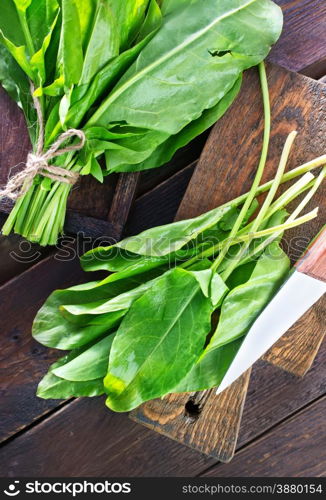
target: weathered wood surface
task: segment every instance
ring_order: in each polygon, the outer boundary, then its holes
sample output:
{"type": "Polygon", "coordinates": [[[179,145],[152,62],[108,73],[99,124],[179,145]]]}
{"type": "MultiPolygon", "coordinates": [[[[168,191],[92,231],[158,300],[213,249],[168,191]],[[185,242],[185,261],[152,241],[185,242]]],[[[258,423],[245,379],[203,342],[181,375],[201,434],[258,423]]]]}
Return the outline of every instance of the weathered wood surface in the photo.
{"type": "Polygon", "coordinates": [[[0,185],[6,184],[9,172],[15,172],[17,167],[19,169],[19,163],[22,162],[26,159],[26,153],[30,147],[30,143],[23,114],[19,111],[15,102],[8,98],[4,90],[0,86],[0,107],[1,111],[0,132],[0,185]]]}
{"type": "Polygon", "coordinates": [[[139,180],[139,173],[125,174],[121,174],[119,177],[116,189],[116,193],[113,199],[108,216],[108,221],[112,224],[115,229],[115,232],[121,236],[123,232],[125,224],[128,218],[129,214],[136,192],[139,180]]]}
{"type": "MultiPolygon", "coordinates": [[[[103,397],[85,400],[76,400],[49,417],[38,425],[8,442],[0,451],[0,476],[59,476],[70,477],[93,476],[97,477],[136,476],[195,476],[216,465],[216,461],[131,421],[126,415],[116,414],[105,408],[103,397]]],[[[242,421],[238,447],[243,448],[260,436],[268,434],[270,428],[276,429],[284,420],[320,397],[325,393],[326,347],[324,343],[311,370],[305,378],[297,378],[270,365],[261,361],[254,366],[242,421]]],[[[268,475],[273,477],[278,471],[277,465],[270,458],[268,475]]],[[[319,462],[317,457],[311,457],[311,467],[315,467],[319,462]]],[[[236,471],[233,461],[228,466],[228,471],[236,471]]],[[[284,434],[283,441],[287,441],[284,434]]]]}
{"type": "Polygon", "coordinates": [[[124,234],[131,235],[137,234],[142,231],[149,228],[171,222],[174,218],[192,175],[197,164],[197,160],[178,172],[151,190],[139,197],[136,200],[127,222],[124,234]],[[153,210],[154,205],[156,209],[153,210]]]}
{"type": "Polygon", "coordinates": [[[326,473],[326,443],[324,430],[326,406],[326,397],[324,397],[274,429],[266,436],[240,451],[235,458],[233,464],[220,465],[205,473],[203,477],[261,477],[270,476],[272,469],[274,477],[324,477],[326,473]]]}
{"type": "Polygon", "coordinates": [[[144,425],[152,430],[164,435],[207,455],[224,462],[230,461],[235,452],[246,392],[250,377],[250,369],[225,391],[220,396],[216,396],[216,390],[192,393],[167,395],[163,400],[158,399],[150,401],[133,411],[130,415],[133,420],[144,425]]]}
{"type": "Polygon", "coordinates": [[[284,15],[284,27],[282,35],[278,43],[273,49],[270,56],[270,60],[290,70],[298,72],[303,72],[307,75],[316,78],[325,75],[326,57],[325,31],[326,29],[326,3],[322,0],[275,0],[282,8],[284,15]]]}
{"type": "MultiPolygon", "coordinates": [[[[3,475],[18,474],[25,470],[29,474],[47,474],[80,475],[88,471],[94,475],[133,475],[197,475],[215,462],[191,450],[131,422],[123,416],[110,414],[99,401],[82,402],[87,410],[80,412],[75,401],[76,412],[66,413],[60,410],[58,424],[55,415],[31,430],[8,442],[2,451],[8,448],[8,466],[3,459],[3,475]],[[85,449],[96,435],[95,446],[90,450],[85,449]],[[39,445],[46,433],[47,446],[39,445]],[[61,429],[55,441],[53,437],[55,429],[61,429]],[[102,420],[108,424],[100,434],[102,420]],[[110,454],[118,440],[117,453],[110,454]],[[122,426],[111,426],[111,418],[122,426]],[[77,455],[83,457],[74,465],[77,455]],[[98,413],[92,416],[96,405],[98,413]],[[41,451],[37,460],[38,447],[41,451]],[[120,436],[115,434],[120,429],[120,436]],[[39,426],[43,432],[38,433],[39,426]]],[[[318,371],[326,364],[319,351],[316,362],[304,379],[298,379],[261,362],[254,368],[241,426],[239,444],[243,445],[247,438],[252,440],[323,393],[323,378],[318,371]],[[255,383],[257,372],[260,376],[255,383]]],[[[290,0],[280,0],[286,15],[285,21],[286,28],[281,41],[273,50],[272,59],[283,66],[304,72],[316,78],[326,74],[325,46],[324,38],[317,36],[324,21],[321,15],[325,6],[324,1],[290,0]],[[313,46],[308,42],[313,39],[313,46]]],[[[155,224],[172,220],[183,194],[193,167],[184,168],[186,164],[196,159],[205,138],[204,136],[181,152],[166,168],[143,173],[138,193],[140,197],[136,202],[128,226],[128,232],[133,233],[155,224]],[[169,175],[181,171],[170,179],[169,175]],[[155,186],[164,180],[162,185],[155,186]]],[[[0,238],[1,283],[25,269],[29,265],[10,261],[6,258],[11,250],[17,248],[17,238],[0,238]]],[[[2,117],[8,113],[7,107],[11,105],[11,112],[20,121],[20,115],[16,107],[6,98],[4,104],[1,100],[2,120],[1,138],[5,129],[12,131],[13,115],[6,122],[2,117]]],[[[87,199],[88,215],[106,217],[110,201],[108,197],[96,214],[91,203],[93,194],[90,189],[87,199]]],[[[37,410],[38,400],[30,394],[28,405],[31,412],[30,422],[43,413],[44,409],[37,410]]],[[[4,362],[19,367],[20,360],[24,364],[24,357],[18,359],[13,349],[4,362]]],[[[16,163],[25,159],[25,154],[19,155],[21,141],[8,155],[12,166],[15,151],[17,155],[16,163]]],[[[85,199],[80,199],[73,208],[83,213],[85,209],[85,199]]],[[[28,346],[31,341],[26,325],[23,330],[23,342],[28,346]]],[[[15,126],[20,142],[25,127],[15,126]]],[[[17,379],[10,389],[14,393],[21,382],[17,379]]],[[[111,175],[107,182],[114,190],[115,182],[111,175]]],[[[99,184],[94,183],[94,201],[98,193],[99,184]]],[[[4,173],[2,160],[0,172],[4,173]]],[[[15,414],[11,422],[15,426],[15,414]]],[[[234,461],[228,466],[234,469],[234,461]]],[[[25,373],[20,369],[21,377],[25,373]]],[[[273,466],[269,475],[273,475],[273,466]]],[[[4,342],[8,341],[3,334],[4,342]]]]}
{"type": "MultiPolygon", "coordinates": [[[[6,439],[58,404],[58,401],[46,401],[35,397],[37,382],[46,371],[48,366],[58,358],[58,351],[48,349],[33,340],[30,333],[33,320],[37,312],[47,297],[54,289],[71,286],[84,281],[86,274],[81,271],[78,257],[71,258],[68,266],[66,261],[60,261],[60,253],[48,258],[37,264],[31,269],[0,288],[1,326],[1,347],[0,362],[1,384],[1,404],[2,410],[1,421],[0,440],[6,439]]],[[[71,257],[76,252],[76,248],[72,248],[71,257]]]]}
{"type": "MultiPolygon", "coordinates": [[[[242,91],[238,99],[227,113],[216,125],[211,133],[177,214],[177,220],[197,216],[249,190],[259,159],[263,126],[262,119],[260,88],[255,70],[246,74],[242,91]],[[239,123],[238,116],[247,117],[239,123]]],[[[229,461],[233,456],[250,374],[250,370],[218,397],[215,392],[181,395],[171,395],[161,400],[146,403],[132,414],[132,418],[151,428],[223,461],[229,461]],[[194,425],[190,426],[187,408],[190,404],[199,412],[194,425]]],[[[298,139],[289,162],[288,169],[293,168],[323,153],[326,149],[325,131],[326,95],[324,85],[304,77],[270,65],[268,70],[271,99],[273,130],[269,158],[266,169],[265,180],[273,178],[287,134],[292,130],[298,130],[298,139]]],[[[325,219],[325,189],[321,191],[311,203],[307,211],[318,204],[322,207],[320,219],[314,221],[307,226],[298,228],[289,232],[285,239],[285,247],[293,262],[298,258],[299,243],[306,246],[322,226],[325,219]]],[[[307,356],[303,349],[308,342],[315,350],[320,341],[312,336],[312,330],[323,331],[323,323],[318,315],[314,315],[315,323],[311,324],[307,333],[305,323],[301,323],[300,330],[308,339],[305,343],[293,342],[288,354],[293,363],[293,352],[297,354],[296,361],[300,360],[300,353],[307,356]]],[[[283,358],[275,356],[272,360],[282,364],[283,358]]]]}

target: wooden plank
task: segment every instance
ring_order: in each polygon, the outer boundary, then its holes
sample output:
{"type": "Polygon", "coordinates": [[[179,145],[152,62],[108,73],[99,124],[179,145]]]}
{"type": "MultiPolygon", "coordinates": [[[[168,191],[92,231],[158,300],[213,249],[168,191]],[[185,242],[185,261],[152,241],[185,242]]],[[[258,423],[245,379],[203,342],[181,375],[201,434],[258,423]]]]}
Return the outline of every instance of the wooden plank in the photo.
{"type": "MultiPolygon", "coordinates": [[[[177,215],[177,220],[196,216],[224,203],[249,189],[259,158],[261,146],[262,120],[260,89],[255,71],[247,72],[240,96],[228,112],[213,129],[190,183],[177,215]],[[239,115],[247,117],[239,123],[239,115]]],[[[250,374],[248,371],[242,378],[218,397],[213,390],[207,395],[169,396],[162,401],[148,402],[133,413],[132,418],[141,423],[208,454],[220,460],[227,461],[231,459],[234,451],[250,374]],[[195,426],[190,427],[185,407],[193,398],[200,401],[200,411],[197,417],[195,426]],[[213,418],[209,423],[206,408],[214,415],[221,414],[224,425],[217,426],[213,418]],[[204,442],[202,435],[211,437],[204,442]]],[[[322,131],[325,127],[326,98],[324,86],[305,77],[294,74],[277,67],[269,66],[268,70],[273,120],[272,140],[266,170],[266,178],[273,178],[286,136],[293,128],[299,131],[299,139],[292,153],[288,168],[292,168],[323,153],[326,145],[325,136],[322,131]]],[[[323,209],[320,219],[304,227],[297,228],[289,232],[285,238],[287,250],[293,261],[297,260],[298,244],[306,246],[321,227],[326,216],[323,209]]],[[[309,207],[320,205],[325,208],[325,192],[321,190],[309,207]]],[[[302,346],[295,344],[297,351],[302,352],[302,346]]],[[[314,327],[318,330],[322,328],[320,323],[316,323],[314,327]]]]}
{"type": "MultiPolygon", "coordinates": [[[[55,289],[69,286],[85,281],[86,274],[81,271],[78,258],[74,258],[67,262],[62,262],[52,255],[12,281],[0,288],[1,327],[1,352],[0,356],[2,411],[0,439],[5,439],[48,411],[57,406],[58,401],[46,401],[35,397],[37,382],[50,364],[58,358],[58,351],[45,348],[33,340],[30,334],[33,319],[48,295],[55,289]]],[[[74,253],[76,249],[72,249],[74,253]]]]}
{"type": "Polygon", "coordinates": [[[109,238],[109,241],[117,241],[121,235],[121,230],[119,226],[109,221],[83,215],[68,209],[65,222],[65,235],[77,236],[81,237],[92,238],[93,240],[100,239],[109,238]]]}
{"type": "Polygon", "coordinates": [[[324,430],[326,406],[326,396],[271,431],[266,436],[245,448],[236,454],[232,464],[221,464],[205,473],[202,477],[264,477],[268,476],[277,477],[324,477],[326,473],[326,442],[324,430]]]}
{"type": "Polygon", "coordinates": [[[146,403],[131,413],[131,419],[151,429],[171,438],[200,452],[222,461],[227,462],[234,456],[245,398],[243,395],[248,386],[251,371],[243,375],[227,390],[217,397],[214,389],[203,392],[167,395],[163,400],[157,399],[146,403]]]}
{"type": "MultiPolygon", "coordinates": [[[[0,236],[0,259],[1,263],[0,274],[0,286],[37,263],[39,261],[51,252],[51,248],[42,248],[36,245],[31,244],[22,238],[16,235],[11,235],[8,237],[0,236]]],[[[0,219],[0,226],[4,223],[4,219],[0,219]]]]}
{"type": "Polygon", "coordinates": [[[107,218],[115,229],[115,232],[121,236],[131,208],[136,192],[140,175],[137,171],[136,173],[122,174],[119,177],[115,196],[111,205],[109,213],[107,218]]]}
{"type": "MultiPolygon", "coordinates": [[[[215,465],[216,461],[159,434],[151,431],[129,420],[126,415],[114,414],[105,407],[103,398],[76,400],[48,418],[38,425],[8,442],[0,451],[0,475],[12,477],[29,476],[99,477],[160,476],[195,476],[215,465]]],[[[243,415],[240,438],[238,445],[242,447],[281,422],[285,419],[325,393],[326,347],[325,342],[312,369],[304,379],[299,379],[268,364],[261,361],[254,367],[243,415]]],[[[287,439],[284,434],[283,439],[285,445],[287,439]]],[[[33,405],[33,395],[30,400],[33,405]]]]}
{"type": "Polygon", "coordinates": [[[125,235],[134,235],[148,228],[168,223],[172,221],[176,215],[179,206],[187,188],[189,182],[196,166],[197,162],[195,161],[175,174],[167,180],[163,182],[148,192],[137,198],[134,204],[133,209],[130,213],[125,229],[125,235]]]}
{"type": "Polygon", "coordinates": [[[298,1],[290,0],[275,0],[281,6],[284,14],[284,27],[282,35],[276,46],[272,50],[270,56],[270,60],[290,70],[298,72],[306,71],[307,75],[315,77],[321,76],[326,67],[326,47],[325,43],[326,17],[326,4],[324,0],[302,0],[298,1]]]}
{"type": "Polygon", "coordinates": [[[28,135],[24,117],[18,108],[15,102],[11,100],[0,85],[0,106],[1,112],[0,135],[0,186],[6,183],[9,172],[16,172],[20,163],[26,160],[26,153],[30,147],[30,141],[28,135]]]}
{"type": "Polygon", "coordinates": [[[253,368],[241,423],[237,448],[241,448],[246,444],[253,441],[259,436],[266,433],[270,429],[306,405],[325,394],[326,360],[326,342],[323,342],[317,356],[311,369],[303,379],[295,376],[261,360],[255,364],[253,368]]]}
{"type": "Polygon", "coordinates": [[[326,228],[323,228],[322,230],[313,241],[301,258],[296,264],[296,270],[315,279],[326,282],[326,228]]]}
{"type": "Polygon", "coordinates": [[[206,142],[210,131],[208,130],[193,140],[186,146],[177,151],[171,161],[166,164],[161,168],[156,168],[141,172],[140,184],[138,191],[138,196],[141,196],[149,192],[149,191],[162,184],[169,181],[170,178],[176,174],[186,166],[198,160],[206,142]]]}
{"type": "MultiPolygon", "coordinates": [[[[81,177],[69,196],[68,202],[68,206],[71,212],[74,212],[84,216],[91,217],[98,219],[107,220],[108,210],[112,203],[115,194],[117,190],[117,185],[119,177],[118,175],[114,175],[105,178],[103,184],[99,183],[96,179],[89,175],[81,177]]],[[[83,230],[82,225],[78,230],[83,230]]]]}
{"type": "Polygon", "coordinates": [[[160,475],[159,468],[160,460],[164,471],[173,473],[177,464],[184,470],[186,475],[194,475],[213,463],[206,458],[201,457],[195,452],[189,455],[184,453],[184,447],[158,435],[130,421],[126,415],[114,414],[104,407],[103,398],[89,399],[75,401],[23,435],[16,438],[1,449],[0,471],[2,476],[25,476],[104,477],[134,476],[141,475],[160,475]],[[202,467],[198,469],[198,462],[202,467]]]}

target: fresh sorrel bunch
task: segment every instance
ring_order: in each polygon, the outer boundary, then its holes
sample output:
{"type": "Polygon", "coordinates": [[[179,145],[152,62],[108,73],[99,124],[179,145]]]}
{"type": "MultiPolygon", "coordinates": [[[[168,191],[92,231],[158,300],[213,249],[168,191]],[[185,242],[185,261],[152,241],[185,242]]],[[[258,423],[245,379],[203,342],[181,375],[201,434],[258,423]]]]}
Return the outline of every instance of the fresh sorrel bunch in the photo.
{"type": "Polygon", "coordinates": [[[68,398],[74,396],[91,396],[107,394],[107,407],[119,412],[131,410],[145,401],[174,392],[189,392],[208,389],[219,385],[229,367],[250,327],[287,277],[290,270],[290,260],[279,245],[284,231],[309,221],[317,216],[318,208],[302,216],[301,214],[326,176],[325,166],[316,177],[309,171],[326,164],[326,155],[285,173],[286,163],[297,132],[292,132],[287,139],[274,180],[260,186],[266,161],[270,134],[270,113],[266,74],[262,63],[260,69],[265,111],[265,131],[261,158],[251,191],[196,218],[153,228],[108,247],[101,247],[90,251],[81,258],[81,264],[86,271],[106,271],[111,273],[104,279],[54,292],[39,311],[34,322],[33,337],[47,347],[72,351],[53,365],[38,386],[38,396],[45,398],[68,398]],[[299,177],[280,197],[277,193],[280,184],[299,177]],[[286,213],[288,205],[300,195],[300,201],[291,214],[286,213]],[[266,192],[265,200],[260,204],[256,196],[266,192]]]}
{"type": "Polygon", "coordinates": [[[100,182],[110,172],[130,172],[159,167],[169,160],[177,150],[215,123],[229,107],[239,91],[243,71],[261,62],[279,37],[282,26],[282,11],[270,0],[7,0],[6,0],[2,0],[0,8],[0,80],[4,88],[24,111],[33,148],[22,171],[10,179],[0,194],[17,201],[2,230],[4,236],[13,231],[41,245],[55,244],[63,229],[68,195],[80,176],[92,175],[100,182]]]}

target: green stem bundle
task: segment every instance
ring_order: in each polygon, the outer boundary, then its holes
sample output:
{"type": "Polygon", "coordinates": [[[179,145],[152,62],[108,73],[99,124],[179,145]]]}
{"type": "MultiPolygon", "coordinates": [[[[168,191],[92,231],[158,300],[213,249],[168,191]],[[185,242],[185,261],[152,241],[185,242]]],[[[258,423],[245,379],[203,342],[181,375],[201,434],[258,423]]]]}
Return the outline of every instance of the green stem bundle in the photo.
{"type": "MultiPolygon", "coordinates": [[[[247,213],[256,195],[256,193],[263,175],[268,153],[271,129],[271,114],[269,92],[266,71],[264,63],[263,62],[259,64],[259,73],[261,85],[264,110],[264,133],[262,151],[260,160],[256,174],[253,183],[239,215],[231,231],[230,236],[231,241],[236,236],[247,213]]],[[[212,265],[212,270],[216,272],[228,251],[228,246],[226,245],[212,265]]]]}

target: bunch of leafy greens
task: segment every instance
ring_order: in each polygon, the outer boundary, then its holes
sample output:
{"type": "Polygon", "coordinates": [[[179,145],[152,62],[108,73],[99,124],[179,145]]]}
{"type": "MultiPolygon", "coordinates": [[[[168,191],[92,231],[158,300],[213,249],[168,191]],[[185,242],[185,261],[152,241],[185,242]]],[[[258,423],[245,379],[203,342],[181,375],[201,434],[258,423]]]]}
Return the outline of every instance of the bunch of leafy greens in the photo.
{"type": "Polygon", "coordinates": [[[38,386],[38,396],[45,398],[68,398],[74,396],[91,396],[106,394],[108,407],[118,412],[129,411],[145,401],[171,393],[202,390],[218,386],[225,374],[251,325],[273,296],[289,273],[291,263],[279,244],[283,231],[316,218],[317,208],[304,216],[300,215],[326,175],[325,167],[316,179],[309,171],[325,162],[324,156],[285,174],[285,167],[296,133],[291,133],[286,143],[274,180],[259,187],[266,160],[270,131],[270,117],[266,75],[262,64],[260,70],[264,98],[266,127],[261,160],[250,192],[198,217],[150,229],[138,235],[126,239],[111,247],[100,247],[85,254],[80,261],[86,271],[106,270],[111,273],[105,279],[54,292],[37,314],[33,328],[33,337],[45,346],[72,351],[52,366],[38,386]],[[305,174],[277,199],[276,194],[280,183],[305,174]],[[299,195],[306,193],[290,217],[286,211],[286,206],[299,195]],[[260,208],[255,196],[267,191],[266,199],[260,208]]]}
{"type": "MultiPolygon", "coordinates": [[[[60,156],[52,163],[83,175],[93,175],[100,183],[108,173],[137,171],[162,166],[181,147],[215,123],[231,104],[240,89],[242,71],[261,62],[280,35],[282,24],[281,9],[269,0],[2,0],[0,22],[0,80],[3,86],[24,111],[34,150],[40,133],[30,89],[31,81],[41,108],[45,124],[44,143],[47,150],[64,130],[75,128],[83,130],[87,139],[84,149],[60,156]],[[103,168],[98,161],[101,156],[106,160],[103,168]]],[[[6,235],[13,231],[41,245],[55,244],[63,229],[67,199],[72,186],[37,175],[29,191],[19,198],[2,231],[6,235]]]]}
{"type": "MultiPolygon", "coordinates": [[[[100,269],[113,272],[105,279],[54,292],[39,311],[34,322],[33,335],[43,346],[72,351],[52,365],[38,387],[38,397],[55,399],[107,394],[106,404],[116,412],[129,411],[145,401],[171,393],[202,390],[218,386],[236,354],[247,331],[287,276],[290,266],[288,258],[278,244],[283,230],[305,222],[316,216],[316,210],[302,217],[297,217],[325,175],[324,170],[317,179],[308,173],[271,204],[257,232],[251,233],[252,222],[244,221],[236,238],[229,241],[230,230],[239,214],[239,204],[243,202],[242,197],[199,217],[148,230],[137,236],[129,238],[112,247],[98,248],[84,255],[81,260],[84,269],[91,271],[100,269]],[[290,218],[284,208],[294,197],[308,189],[308,193],[290,218]],[[214,264],[227,245],[231,250],[216,271],[214,264]],[[245,244],[249,249],[237,261],[237,256],[245,244]]],[[[310,167],[302,166],[299,171],[310,167]]]]}

